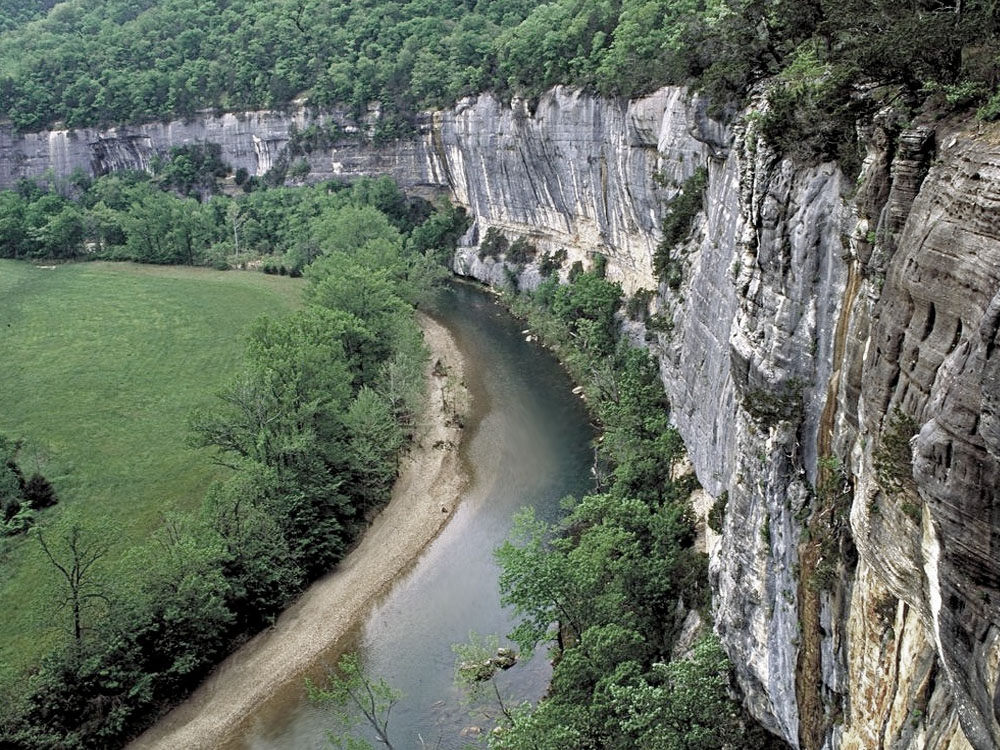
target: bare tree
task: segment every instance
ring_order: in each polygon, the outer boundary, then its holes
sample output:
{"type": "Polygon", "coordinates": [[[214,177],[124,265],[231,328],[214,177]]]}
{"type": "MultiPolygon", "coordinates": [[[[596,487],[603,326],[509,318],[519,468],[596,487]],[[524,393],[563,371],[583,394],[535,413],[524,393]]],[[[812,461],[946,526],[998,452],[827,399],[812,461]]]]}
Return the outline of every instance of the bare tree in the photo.
{"type": "Polygon", "coordinates": [[[110,545],[105,538],[87,531],[78,523],[73,522],[61,533],[55,543],[48,542],[40,529],[36,530],[36,537],[46,557],[61,577],[62,598],[59,607],[69,606],[72,617],[72,633],[77,645],[81,644],[84,630],[84,612],[97,602],[108,602],[103,581],[95,564],[108,554],[110,545]]]}

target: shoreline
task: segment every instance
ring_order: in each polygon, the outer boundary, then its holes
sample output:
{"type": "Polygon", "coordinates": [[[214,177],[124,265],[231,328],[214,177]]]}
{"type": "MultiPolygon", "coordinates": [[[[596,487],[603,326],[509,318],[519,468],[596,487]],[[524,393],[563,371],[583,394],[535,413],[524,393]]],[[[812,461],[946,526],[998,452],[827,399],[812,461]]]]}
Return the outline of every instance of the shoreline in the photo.
{"type": "Polygon", "coordinates": [[[421,312],[417,316],[430,352],[427,368],[428,399],[415,442],[402,460],[389,504],[378,514],[355,548],[329,573],[312,584],[277,620],[272,627],[258,634],[219,664],[195,692],[127,746],[131,750],[206,750],[233,743],[246,720],[283,686],[302,678],[321,656],[363,622],[375,602],[435,538],[452,516],[468,478],[458,450],[463,430],[453,418],[467,407],[468,395],[463,382],[465,362],[455,340],[445,326],[421,312]],[[439,374],[438,362],[448,375],[439,374]]]}

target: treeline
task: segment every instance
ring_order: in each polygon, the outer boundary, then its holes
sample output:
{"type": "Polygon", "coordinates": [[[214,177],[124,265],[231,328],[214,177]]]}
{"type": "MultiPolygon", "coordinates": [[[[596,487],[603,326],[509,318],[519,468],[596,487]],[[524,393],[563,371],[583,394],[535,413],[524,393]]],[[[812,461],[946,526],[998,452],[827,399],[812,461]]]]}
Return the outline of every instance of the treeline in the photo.
{"type": "MultiPolygon", "coordinates": [[[[192,443],[212,451],[218,462],[233,469],[231,478],[209,490],[199,515],[171,515],[150,542],[127,553],[115,579],[102,565],[115,538],[113,530],[67,519],[35,531],[52,568],[68,636],[63,644],[0,701],[0,746],[16,748],[107,748],[121,745],[196,685],[229,650],[270,621],[315,577],[331,568],[365,526],[372,511],[387,500],[397,472],[397,457],[414,432],[423,397],[426,352],[412,307],[445,272],[433,262],[442,225],[452,230],[455,214],[446,212],[414,225],[407,202],[396,192],[395,215],[375,207],[391,192],[383,181],[375,181],[333,191],[324,189],[276,190],[257,209],[284,227],[274,238],[282,248],[298,234],[302,243],[320,242],[305,269],[307,307],[283,319],[259,319],[248,333],[244,368],[221,394],[216,406],[192,415],[192,443]]],[[[149,198],[148,185],[112,177],[104,189],[140,190],[149,198]]]]}
{"type": "Polygon", "coordinates": [[[43,184],[22,179],[14,190],[0,191],[0,257],[19,259],[105,259],[161,264],[204,265],[222,269],[266,258],[266,264],[298,276],[314,258],[344,244],[338,237],[364,238],[367,232],[388,231],[393,242],[407,240],[417,256],[452,247],[467,224],[463,210],[446,206],[436,213],[426,201],[408,199],[389,178],[362,179],[350,184],[331,181],[310,189],[259,187],[234,199],[217,194],[216,177],[226,169],[211,146],[179,147],[156,165],[155,173],[116,173],[93,180],[81,174],[43,184]]]}
{"type": "Polygon", "coordinates": [[[669,423],[669,411],[655,361],[644,351],[631,346],[617,335],[621,287],[604,279],[600,261],[592,271],[574,273],[574,280],[561,286],[552,275],[535,292],[513,297],[512,306],[557,353],[584,387],[588,403],[603,427],[597,462],[598,485],[596,493],[575,501],[564,520],[550,526],[526,512],[519,517],[512,539],[498,551],[503,600],[514,607],[521,621],[512,635],[523,651],[547,645],[555,661],[549,694],[536,706],[506,706],[502,728],[489,736],[490,747],[502,750],[577,748],[643,748],[647,750],[678,750],[694,748],[767,748],[771,741],[729,697],[731,668],[719,644],[707,628],[685,656],[671,660],[689,610],[695,609],[708,619],[709,595],[706,556],[694,549],[695,526],[688,499],[697,482],[692,475],[674,478],[673,468],[685,455],[682,440],[669,423]]]}
{"type": "Polygon", "coordinates": [[[162,0],[139,5],[123,1],[58,4],[42,18],[32,20],[46,5],[9,0],[13,13],[0,37],[0,115],[24,130],[38,129],[59,121],[70,127],[188,116],[205,107],[235,110],[283,106],[300,95],[317,107],[343,103],[361,115],[372,100],[382,101],[385,113],[376,135],[388,138],[406,131],[417,108],[449,104],[462,96],[486,90],[532,96],[557,83],[577,84],[610,95],[637,96],[666,83],[691,83],[710,92],[720,107],[739,98],[761,79],[786,73],[785,94],[834,120],[854,111],[847,93],[869,85],[900,85],[916,99],[938,90],[954,105],[986,102],[985,116],[1000,117],[998,16],[991,0],[807,0],[557,0],[542,4],[516,0],[332,0],[226,0],[195,4],[185,0],[162,0]]]}

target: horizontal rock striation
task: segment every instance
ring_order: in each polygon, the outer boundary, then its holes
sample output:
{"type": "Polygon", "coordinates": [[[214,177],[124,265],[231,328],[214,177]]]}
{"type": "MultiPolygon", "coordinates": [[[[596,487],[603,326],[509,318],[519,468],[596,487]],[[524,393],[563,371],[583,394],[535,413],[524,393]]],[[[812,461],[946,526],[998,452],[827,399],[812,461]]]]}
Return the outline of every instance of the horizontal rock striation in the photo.
{"type": "Polygon", "coordinates": [[[778,157],[758,136],[751,116],[726,129],[706,116],[703,103],[674,87],[626,104],[556,87],[533,104],[481,95],[425,117],[412,138],[375,146],[369,137],[378,112],[358,128],[343,113],[261,112],[124,128],[17,135],[0,127],[0,187],[26,176],[148,168],[153,156],[185,143],[219,142],[226,162],[256,175],[303,157],[311,165],[307,180],[388,173],[409,190],[446,191],[475,218],[454,268],[489,283],[532,286],[541,280],[540,264],[478,254],[478,244],[492,228],[511,241],[524,236],[542,253],[567,252],[561,271],[602,253],[627,292],[652,289],[659,326],[645,337],[661,364],[663,382],[699,479],[711,496],[727,496],[722,537],[710,548],[715,624],[732,659],[749,708],[764,725],[799,749],[892,747],[897,750],[1000,747],[1000,500],[1000,133],[938,123],[898,129],[887,115],[866,128],[867,154],[859,178],[848,178],[833,164],[806,166],[778,157]],[[688,240],[670,251],[675,272],[670,284],[658,282],[652,268],[667,203],[700,166],[709,174],[703,209],[688,240]],[[325,127],[326,138],[292,154],[289,147],[312,125],[325,127]]]}

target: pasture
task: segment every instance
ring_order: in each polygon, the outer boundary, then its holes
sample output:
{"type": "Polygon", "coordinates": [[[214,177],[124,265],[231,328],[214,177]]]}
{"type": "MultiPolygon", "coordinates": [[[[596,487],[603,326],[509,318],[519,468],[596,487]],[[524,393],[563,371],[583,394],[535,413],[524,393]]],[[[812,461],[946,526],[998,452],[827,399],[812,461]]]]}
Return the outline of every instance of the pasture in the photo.
{"type": "MultiPolygon", "coordinates": [[[[193,408],[206,405],[238,369],[243,354],[243,332],[259,314],[281,315],[298,307],[303,280],[239,271],[222,272],[189,267],[94,263],[41,267],[0,259],[0,433],[26,441],[19,460],[26,474],[39,469],[54,483],[61,503],[41,514],[42,527],[69,512],[88,522],[110,521],[118,532],[108,561],[110,571],[125,552],[159,526],[166,511],[198,509],[208,485],[225,474],[203,449],[190,448],[187,420],[193,408]]],[[[21,673],[59,640],[62,616],[50,610],[52,571],[31,535],[0,540],[0,682],[21,673]]]]}

